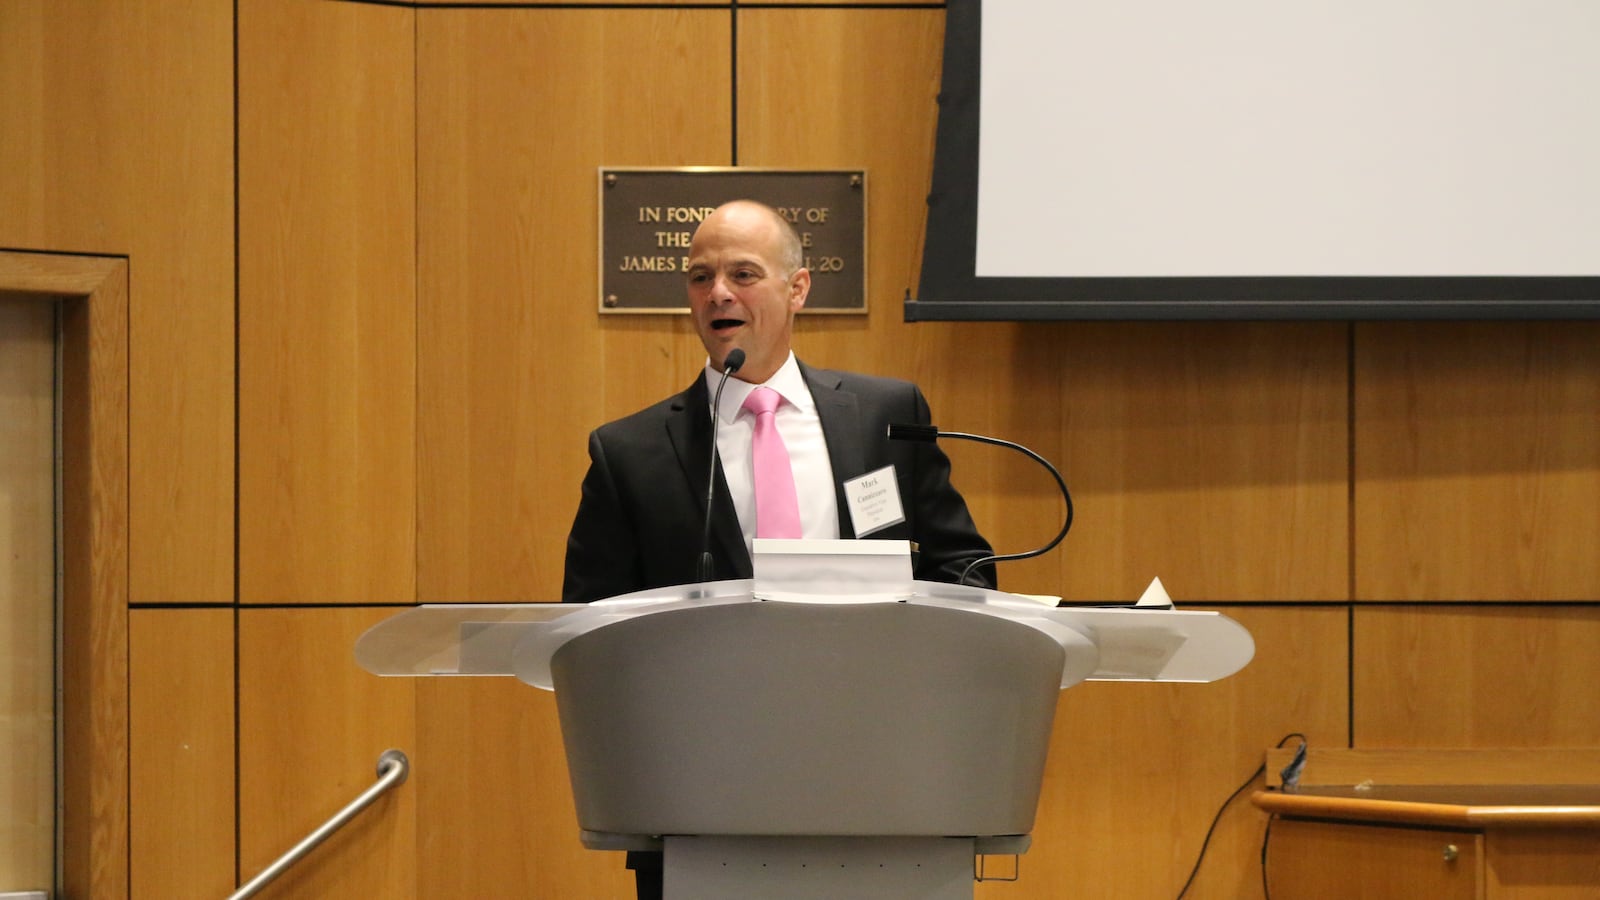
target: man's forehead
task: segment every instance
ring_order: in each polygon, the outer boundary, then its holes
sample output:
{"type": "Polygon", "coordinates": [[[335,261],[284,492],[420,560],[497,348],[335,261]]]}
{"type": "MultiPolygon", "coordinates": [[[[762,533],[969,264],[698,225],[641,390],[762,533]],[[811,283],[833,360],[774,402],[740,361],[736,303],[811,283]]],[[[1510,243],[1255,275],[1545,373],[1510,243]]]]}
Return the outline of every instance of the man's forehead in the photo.
{"type": "Polygon", "coordinates": [[[742,247],[754,249],[778,242],[781,228],[786,227],[781,220],[774,220],[770,216],[741,209],[736,211],[724,209],[706,219],[695,231],[691,240],[691,246],[706,245],[737,250],[742,247]]]}
{"type": "Polygon", "coordinates": [[[732,268],[744,266],[767,267],[769,264],[763,255],[753,250],[740,248],[730,251],[706,251],[692,252],[689,263],[690,268],[732,268]]]}

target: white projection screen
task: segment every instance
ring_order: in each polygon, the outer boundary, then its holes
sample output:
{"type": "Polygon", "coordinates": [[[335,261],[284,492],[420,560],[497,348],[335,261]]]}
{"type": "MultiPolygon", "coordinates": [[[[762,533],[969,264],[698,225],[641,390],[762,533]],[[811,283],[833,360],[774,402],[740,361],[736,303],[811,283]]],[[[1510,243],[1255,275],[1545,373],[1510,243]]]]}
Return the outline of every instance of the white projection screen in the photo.
{"type": "Polygon", "coordinates": [[[906,303],[906,319],[1600,318],[1600,3],[1595,0],[1209,0],[950,0],[934,173],[919,294],[906,303]]]}

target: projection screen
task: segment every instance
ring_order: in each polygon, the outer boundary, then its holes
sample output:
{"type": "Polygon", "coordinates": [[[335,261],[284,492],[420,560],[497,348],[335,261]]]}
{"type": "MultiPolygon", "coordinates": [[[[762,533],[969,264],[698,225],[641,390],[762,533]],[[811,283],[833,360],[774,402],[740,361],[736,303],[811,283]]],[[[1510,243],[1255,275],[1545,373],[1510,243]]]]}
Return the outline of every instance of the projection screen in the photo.
{"type": "Polygon", "coordinates": [[[906,319],[1309,318],[1600,318],[1600,4],[1589,0],[1213,0],[1204,4],[1174,0],[950,0],[934,172],[919,293],[906,304],[906,319]]]}

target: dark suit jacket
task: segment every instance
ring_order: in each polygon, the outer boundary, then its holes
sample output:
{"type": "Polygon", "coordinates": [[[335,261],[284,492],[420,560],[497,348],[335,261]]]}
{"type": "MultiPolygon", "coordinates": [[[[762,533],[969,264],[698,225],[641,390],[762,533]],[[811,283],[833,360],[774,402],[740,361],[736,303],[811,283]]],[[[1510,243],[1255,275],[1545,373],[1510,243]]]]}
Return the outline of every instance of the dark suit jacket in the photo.
{"type": "MultiPolygon", "coordinates": [[[[712,438],[708,389],[703,376],[682,393],[594,431],[589,440],[590,466],[567,547],[563,601],[586,602],[632,591],[695,582],[700,555],[712,438]]],[[[929,424],[929,406],[917,386],[900,380],[810,368],[801,362],[800,369],[815,400],[833,470],[842,538],[854,537],[842,483],[893,463],[907,521],[868,536],[874,539],[909,539],[919,546],[914,576],[922,580],[956,582],[968,563],[993,552],[974,525],[964,501],[949,481],[950,461],[936,444],[887,440],[888,424],[929,424]]],[[[713,505],[711,547],[715,563],[713,580],[752,577],[752,565],[719,463],[713,505]]],[[[989,586],[994,582],[991,567],[974,571],[971,581],[989,586]]]]}

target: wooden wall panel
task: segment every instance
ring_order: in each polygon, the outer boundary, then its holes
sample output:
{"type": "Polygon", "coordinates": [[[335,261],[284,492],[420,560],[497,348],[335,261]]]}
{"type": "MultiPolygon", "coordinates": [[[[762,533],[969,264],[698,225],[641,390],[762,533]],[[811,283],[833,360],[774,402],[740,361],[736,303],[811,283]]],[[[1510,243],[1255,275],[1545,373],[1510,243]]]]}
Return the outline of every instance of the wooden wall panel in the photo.
{"type": "MultiPolygon", "coordinates": [[[[1080,499],[1079,533],[1059,562],[1067,594],[1091,598],[1132,599],[1158,574],[1176,600],[1344,600],[1348,595],[1348,417],[1345,326],[1321,323],[1086,325],[1072,328],[1053,351],[1058,362],[1052,367],[1041,351],[1030,356],[1041,369],[1058,372],[1062,461],[1074,475],[1080,499]]],[[[1019,428],[1024,411],[1011,414],[1019,428]]]]}
{"type": "MultiPolygon", "coordinates": [[[[827,6],[834,5],[846,7],[855,6],[872,6],[871,0],[817,0],[813,4],[812,0],[772,0],[771,6],[827,6]]],[[[905,2],[898,2],[894,5],[901,7],[914,7],[921,6],[942,7],[946,4],[941,0],[905,0],[905,2]]]]}
{"type": "MultiPolygon", "coordinates": [[[[1022,859],[1022,883],[982,887],[981,897],[1175,897],[1193,866],[1210,821],[1227,797],[1262,764],[1262,750],[1296,731],[1316,745],[1344,746],[1346,739],[1347,612],[1337,607],[1230,608],[1225,612],[1252,631],[1257,645],[1257,656],[1243,672],[1210,686],[1088,682],[1062,693],[1032,847],[1022,859]]],[[[1234,899],[1259,894],[1258,854],[1265,817],[1241,796],[1222,818],[1189,897],[1234,899]]]]}
{"type": "MultiPolygon", "coordinates": [[[[445,7],[457,6],[474,7],[512,6],[519,7],[626,6],[637,5],[660,6],[687,5],[709,5],[700,0],[586,0],[575,4],[567,0],[426,0],[426,5],[445,7]]],[[[766,5],[862,5],[862,0],[766,0],[766,5]]],[[[942,6],[945,0],[898,0],[897,6],[942,6]]],[[[412,5],[424,6],[424,0],[413,0],[412,5]]]]}
{"type": "Polygon", "coordinates": [[[395,602],[415,598],[415,248],[414,11],[366,4],[258,0],[241,4],[239,62],[240,207],[239,378],[239,597],[244,602],[395,602]]]}
{"type": "Polygon", "coordinates": [[[597,169],[605,166],[726,164],[729,140],[729,15],[725,10],[427,10],[419,13],[419,422],[419,595],[428,600],[543,600],[558,598],[565,545],[586,463],[587,431],[679,390],[696,376],[705,354],[683,316],[600,316],[597,312],[597,169]]]}
{"type": "MultiPolygon", "coordinates": [[[[241,610],[238,625],[239,818],[241,883],[251,878],[376,782],[379,755],[391,748],[412,754],[415,734],[415,679],[371,676],[355,664],[352,648],[364,630],[397,610],[382,608],[290,608],[241,610]]],[[[415,760],[407,783],[396,786],[261,893],[264,898],[321,897],[416,897],[417,786],[429,773],[415,760]]],[[[469,821],[429,822],[429,827],[471,828],[469,821]]]]}
{"type": "Polygon", "coordinates": [[[703,6],[710,5],[698,0],[581,0],[575,3],[568,0],[415,0],[408,5],[423,7],[511,7],[532,9],[602,7],[648,6],[658,7],[690,5],[703,6]]]}
{"type": "Polygon", "coordinates": [[[1593,607],[1541,607],[1485,605],[1475,607],[1359,607],[1355,610],[1353,673],[1354,746],[1373,749],[1399,748],[1600,747],[1600,693],[1593,689],[1600,677],[1600,610],[1593,607]]]}
{"type": "MultiPolygon", "coordinates": [[[[1349,596],[1348,403],[1344,326],[1334,324],[1242,323],[1036,323],[1007,334],[972,332],[975,347],[935,335],[935,347],[924,346],[918,378],[941,406],[944,427],[1010,437],[1057,464],[1074,496],[1074,530],[1056,552],[1002,571],[1006,588],[1090,600],[1133,600],[1159,575],[1175,599],[1183,601],[1338,601],[1349,596]]],[[[1049,477],[1020,455],[962,445],[950,451],[975,514],[995,545],[1017,551],[1042,544],[1060,528],[1061,506],[1049,477]]],[[[921,345],[928,324],[902,326],[921,345]]]]}
{"type": "Polygon", "coordinates": [[[231,893],[234,883],[235,833],[235,787],[234,612],[229,609],[137,609],[130,612],[129,633],[130,655],[130,896],[156,898],[217,898],[231,893]]]}
{"type": "Polygon", "coordinates": [[[508,678],[431,679],[418,684],[418,767],[427,774],[416,782],[420,820],[431,824],[420,833],[418,855],[428,863],[419,874],[417,897],[460,896],[478,898],[569,898],[632,897],[634,882],[621,853],[586,850],[581,844],[553,694],[508,678]]]}
{"type": "Polygon", "coordinates": [[[0,216],[0,248],[125,255],[131,262],[128,365],[131,546],[129,585],[136,600],[205,602],[231,598],[233,577],[233,20],[231,4],[185,0],[154,0],[133,4],[102,0],[67,3],[19,0],[0,5],[0,216]]]}
{"type": "Polygon", "coordinates": [[[1358,326],[1354,366],[1356,422],[1355,522],[1356,596],[1368,600],[1591,600],[1600,598],[1600,568],[1594,557],[1600,534],[1600,322],[1509,322],[1501,323],[1369,323],[1358,326]]]}

